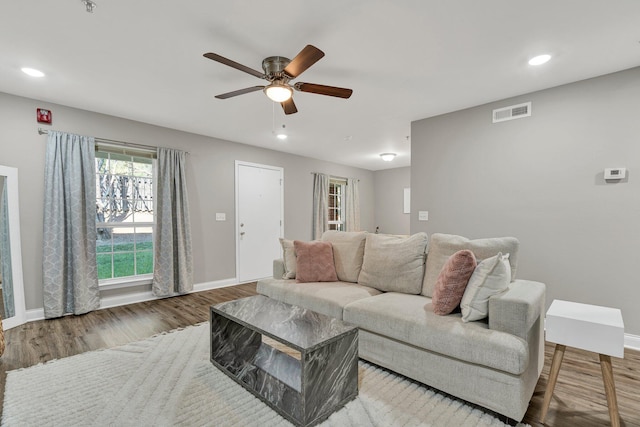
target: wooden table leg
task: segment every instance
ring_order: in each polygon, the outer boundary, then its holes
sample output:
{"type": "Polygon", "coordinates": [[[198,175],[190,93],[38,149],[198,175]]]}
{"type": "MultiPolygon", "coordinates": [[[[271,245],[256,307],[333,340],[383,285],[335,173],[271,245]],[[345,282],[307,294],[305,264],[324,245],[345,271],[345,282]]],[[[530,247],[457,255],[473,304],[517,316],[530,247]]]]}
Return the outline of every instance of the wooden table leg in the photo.
{"type": "Polygon", "coordinates": [[[619,427],[620,425],[615,386],[610,356],[601,354],[599,356],[602,373],[610,418],[612,427],[619,427]]]}
{"type": "Polygon", "coordinates": [[[557,380],[558,375],[562,362],[566,346],[561,344],[556,344],[549,376],[544,398],[541,415],[540,421],[544,423],[553,393],[557,380]]]}

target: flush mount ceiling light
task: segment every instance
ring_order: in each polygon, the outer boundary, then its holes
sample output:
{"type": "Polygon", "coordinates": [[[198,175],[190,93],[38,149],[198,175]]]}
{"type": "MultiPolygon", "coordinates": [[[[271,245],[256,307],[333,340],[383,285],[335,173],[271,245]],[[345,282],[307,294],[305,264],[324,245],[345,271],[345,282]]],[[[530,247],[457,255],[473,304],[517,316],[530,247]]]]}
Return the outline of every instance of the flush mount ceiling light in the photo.
{"type": "Polygon", "coordinates": [[[20,70],[24,73],[32,77],[44,77],[45,75],[44,73],[36,69],[31,68],[27,67],[24,67],[20,70]]]}
{"type": "Polygon", "coordinates": [[[383,160],[388,162],[389,161],[393,161],[396,156],[396,154],[394,153],[383,153],[379,155],[382,159],[383,160]]]}
{"type": "Polygon", "coordinates": [[[292,97],[293,92],[290,86],[279,81],[275,81],[268,85],[264,88],[264,92],[272,101],[277,102],[284,102],[288,100],[292,97]]]}
{"type": "Polygon", "coordinates": [[[543,55],[539,55],[532,58],[528,61],[529,64],[534,66],[541,65],[547,62],[551,59],[551,55],[547,54],[541,54],[543,55]]]}
{"type": "Polygon", "coordinates": [[[90,0],[81,0],[81,2],[85,5],[86,9],[86,12],[91,13],[93,13],[97,5],[94,1],[90,0]]]}

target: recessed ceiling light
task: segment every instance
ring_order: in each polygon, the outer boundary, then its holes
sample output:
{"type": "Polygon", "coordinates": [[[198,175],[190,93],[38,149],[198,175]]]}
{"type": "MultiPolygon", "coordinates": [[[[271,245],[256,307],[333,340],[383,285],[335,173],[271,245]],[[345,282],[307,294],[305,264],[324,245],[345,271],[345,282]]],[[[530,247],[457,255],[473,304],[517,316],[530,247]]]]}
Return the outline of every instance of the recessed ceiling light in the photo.
{"type": "Polygon", "coordinates": [[[383,153],[379,155],[382,159],[383,160],[389,162],[387,161],[392,161],[396,156],[396,154],[394,153],[383,153]]]}
{"type": "Polygon", "coordinates": [[[32,77],[44,77],[45,75],[44,73],[36,69],[31,68],[27,67],[23,67],[22,69],[21,67],[21,71],[28,75],[32,77]]]}
{"type": "Polygon", "coordinates": [[[547,54],[541,54],[543,55],[539,55],[532,58],[528,61],[529,64],[534,66],[541,65],[547,62],[551,59],[551,55],[547,54]]]}

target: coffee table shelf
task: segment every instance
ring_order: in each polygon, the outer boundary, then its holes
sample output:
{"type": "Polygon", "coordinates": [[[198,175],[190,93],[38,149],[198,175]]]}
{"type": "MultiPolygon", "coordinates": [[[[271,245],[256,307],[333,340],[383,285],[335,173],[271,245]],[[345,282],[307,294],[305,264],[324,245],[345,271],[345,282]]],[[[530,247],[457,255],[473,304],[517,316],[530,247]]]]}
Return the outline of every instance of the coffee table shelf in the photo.
{"type": "Polygon", "coordinates": [[[357,327],[315,312],[258,295],[211,306],[211,363],[296,425],[309,426],[316,424],[357,396],[358,360],[357,327]],[[299,359],[264,341],[263,336],[268,337],[299,354],[299,359]]]}

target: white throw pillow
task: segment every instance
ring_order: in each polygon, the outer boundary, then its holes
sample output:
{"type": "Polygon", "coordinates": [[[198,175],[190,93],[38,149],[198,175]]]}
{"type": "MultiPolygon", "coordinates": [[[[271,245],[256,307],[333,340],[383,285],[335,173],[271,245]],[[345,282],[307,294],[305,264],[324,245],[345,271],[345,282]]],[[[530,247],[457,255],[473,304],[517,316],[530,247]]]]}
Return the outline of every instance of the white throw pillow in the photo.
{"type": "Polygon", "coordinates": [[[282,238],[279,238],[281,245],[283,249],[283,254],[284,268],[285,272],[282,278],[285,279],[292,279],[296,278],[296,257],[294,245],[293,241],[282,238]]]}
{"type": "Polygon", "coordinates": [[[479,320],[486,318],[488,314],[489,297],[499,294],[506,290],[511,280],[511,269],[509,261],[509,254],[497,253],[499,254],[481,261],[477,266],[470,278],[460,304],[462,313],[462,318],[463,322],[467,322],[479,320]]]}

